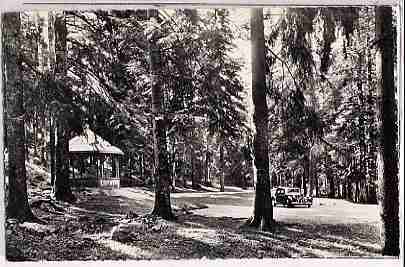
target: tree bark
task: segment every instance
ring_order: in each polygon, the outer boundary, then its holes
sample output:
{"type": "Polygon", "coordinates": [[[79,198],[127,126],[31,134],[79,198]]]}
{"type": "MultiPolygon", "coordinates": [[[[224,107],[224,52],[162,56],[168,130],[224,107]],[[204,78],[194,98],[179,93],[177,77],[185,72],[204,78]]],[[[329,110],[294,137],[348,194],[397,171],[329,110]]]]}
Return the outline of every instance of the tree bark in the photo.
{"type": "Polygon", "coordinates": [[[192,144],[191,147],[190,151],[191,163],[191,177],[192,187],[193,189],[197,189],[196,174],[196,157],[195,155],[196,151],[194,150],[192,144]]]}
{"type": "Polygon", "coordinates": [[[182,165],[182,171],[183,183],[183,187],[186,188],[187,186],[187,178],[188,172],[186,172],[186,168],[187,164],[186,165],[187,159],[187,147],[185,141],[183,144],[182,165]]]}
{"type": "Polygon", "coordinates": [[[56,174],[56,151],[55,142],[56,144],[55,135],[56,134],[55,127],[55,122],[51,115],[50,122],[50,142],[49,147],[50,145],[50,164],[51,178],[50,176],[51,182],[51,186],[55,186],[54,185],[56,174]]]}
{"type": "Polygon", "coordinates": [[[310,151],[308,151],[308,156],[307,153],[304,157],[304,171],[302,179],[302,185],[304,193],[304,195],[307,195],[308,192],[307,187],[307,181],[309,180],[310,172],[310,156],[310,151]]]}
{"type": "Polygon", "coordinates": [[[210,171],[211,153],[210,149],[211,141],[211,137],[208,133],[207,139],[205,155],[205,162],[204,183],[207,187],[210,183],[210,171]]]}
{"type": "Polygon", "coordinates": [[[145,159],[144,152],[141,152],[140,165],[140,175],[142,180],[145,181],[145,159]]]}
{"type": "Polygon", "coordinates": [[[309,190],[308,195],[311,196],[313,195],[314,187],[314,182],[313,175],[314,177],[313,170],[313,156],[312,152],[313,146],[312,146],[309,151],[308,156],[308,174],[309,190]]]}
{"type": "Polygon", "coordinates": [[[254,227],[261,227],[263,230],[270,229],[273,223],[273,210],[271,198],[271,183],[269,175],[268,140],[268,109],[266,100],[265,75],[265,51],[264,36],[263,13],[263,9],[259,8],[251,9],[251,30],[252,52],[252,93],[254,108],[254,123],[256,130],[254,141],[254,161],[257,172],[257,179],[255,191],[254,209],[253,216],[248,224],[254,227]]]}
{"type": "Polygon", "coordinates": [[[176,147],[177,145],[175,137],[173,137],[172,145],[171,162],[171,171],[172,187],[175,188],[176,186],[176,179],[177,177],[176,166],[177,168],[176,164],[177,152],[176,147]]]}
{"type": "Polygon", "coordinates": [[[156,215],[168,220],[174,220],[174,215],[172,212],[170,196],[170,185],[171,187],[170,170],[168,160],[166,138],[166,125],[164,115],[164,94],[157,76],[160,64],[161,64],[160,53],[161,53],[159,49],[154,36],[151,36],[149,51],[150,59],[150,66],[152,86],[152,112],[154,116],[153,121],[153,129],[154,153],[156,174],[155,183],[156,183],[155,190],[155,200],[154,207],[152,214],[156,215]]]}
{"type": "MultiPolygon", "coordinates": [[[[49,60],[51,80],[55,80],[56,64],[55,38],[55,17],[51,10],[48,14],[48,39],[49,47],[48,45],[49,53],[49,60]]],[[[49,128],[50,140],[49,142],[50,160],[51,185],[53,189],[56,175],[56,146],[55,148],[56,141],[55,137],[56,133],[54,112],[50,106],[49,119],[49,128]]]]}
{"type": "Polygon", "coordinates": [[[39,157],[38,142],[38,113],[36,109],[34,108],[35,110],[33,116],[34,117],[33,120],[33,141],[34,153],[34,157],[39,157]]]}
{"type": "Polygon", "coordinates": [[[2,18],[4,69],[4,80],[5,102],[7,115],[6,128],[7,133],[8,163],[8,201],[6,209],[7,217],[11,218],[15,218],[22,221],[30,221],[35,219],[28,202],[27,186],[26,182],[27,178],[25,164],[25,128],[24,97],[24,90],[22,82],[21,57],[20,52],[21,52],[20,33],[21,22],[19,13],[5,13],[2,18]]]}
{"type": "Polygon", "coordinates": [[[224,185],[225,187],[225,168],[224,151],[224,146],[223,141],[221,138],[220,151],[220,174],[220,192],[224,192],[225,190],[224,185]]]}
{"type": "Polygon", "coordinates": [[[55,163],[56,174],[54,184],[54,195],[55,199],[68,202],[74,202],[76,199],[71,190],[69,179],[69,132],[64,116],[62,115],[58,121],[57,130],[56,158],[55,163]]]}
{"type": "MultiPolygon", "coordinates": [[[[56,176],[55,177],[53,193],[54,192],[55,199],[70,202],[74,202],[76,199],[71,190],[69,180],[69,141],[70,133],[67,119],[70,115],[66,105],[61,104],[57,107],[56,124],[57,122],[56,136],[55,171],[56,176]]],[[[66,80],[67,72],[67,31],[65,14],[63,12],[55,16],[54,30],[55,38],[55,56],[56,54],[55,74],[54,78],[58,80],[58,84],[55,88],[55,90],[64,90],[67,82],[66,80]]]]}
{"type": "Polygon", "coordinates": [[[396,90],[394,76],[394,56],[393,19],[392,8],[387,6],[380,6],[376,8],[376,38],[379,42],[378,45],[376,62],[377,76],[377,91],[378,115],[380,135],[380,142],[378,152],[378,175],[380,183],[380,194],[379,199],[382,224],[383,255],[388,255],[399,256],[399,203],[398,152],[397,148],[398,140],[397,109],[397,105],[395,97],[396,90]]]}
{"type": "Polygon", "coordinates": [[[336,189],[335,191],[335,186],[334,177],[330,176],[327,178],[329,179],[330,189],[330,198],[335,198],[336,193],[335,195],[335,193],[336,189]]]}
{"type": "Polygon", "coordinates": [[[207,148],[205,158],[205,172],[204,183],[207,187],[210,183],[210,165],[211,157],[210,152],[207,148]]]}

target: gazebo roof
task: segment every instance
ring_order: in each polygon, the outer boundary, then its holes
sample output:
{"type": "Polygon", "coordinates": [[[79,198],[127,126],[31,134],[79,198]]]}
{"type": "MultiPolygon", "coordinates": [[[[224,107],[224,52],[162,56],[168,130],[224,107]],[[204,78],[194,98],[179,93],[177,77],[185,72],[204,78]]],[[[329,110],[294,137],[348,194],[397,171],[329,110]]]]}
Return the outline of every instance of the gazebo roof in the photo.
{"type": "Polygon", "coordinates": [[[72,138],[69,142],[69,152],[84,153],[88,152],[92,152],[104,154],[115,154],[124,155],[123,151],[117,147],[113,146],[107,141],[102,138],[89,129],[86,129],[82,135],[72,138]]]}

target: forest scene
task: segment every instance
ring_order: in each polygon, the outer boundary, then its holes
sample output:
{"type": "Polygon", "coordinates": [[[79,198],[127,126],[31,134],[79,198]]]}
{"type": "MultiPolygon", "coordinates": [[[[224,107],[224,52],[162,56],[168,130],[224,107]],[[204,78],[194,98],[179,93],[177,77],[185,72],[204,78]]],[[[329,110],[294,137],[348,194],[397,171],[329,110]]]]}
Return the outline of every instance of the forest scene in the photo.
{"type": "Polygon", "coordinates": [[[398,103],[397,8],[389,6],[326,7],[295,7],[241,8],[25,11],[3,13],[1,17],[3,138],[6,259],[12,261],[217,259],[250,258],[398,257],[400,253],[398,103]]]}

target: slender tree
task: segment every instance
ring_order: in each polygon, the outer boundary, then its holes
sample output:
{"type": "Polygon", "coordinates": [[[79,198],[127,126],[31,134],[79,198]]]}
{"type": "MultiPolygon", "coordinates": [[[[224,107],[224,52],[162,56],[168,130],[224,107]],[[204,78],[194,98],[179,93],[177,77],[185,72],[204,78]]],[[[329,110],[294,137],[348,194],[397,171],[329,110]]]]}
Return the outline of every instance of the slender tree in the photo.
{"type": "Polygon", "coordinates": [[[376,38],[378,42],[377,56],[376,63],[378,87],[378,96],[377,100],[378,106],[378,118],[380,125],[380,141],[378,155],[378,175],[380,182],[380,200],[382,224],[383,255],[399,255],[399,218],[398,163],[398,152],[397,148],[398,140],[397,109],[397,105],[395,97],[394,62],[394,41],[392,8],[386,6],[376,7],[376,38]]]}
{"type": "Polygon", "coordinates": [[[225,150],[224,152],[225,145],[223,140],[220,144],[220,167],[221,171],[220,178],[220,191],[223,192],[225,191],[225,161],[224,156],[225,150]]]}
{"type": "MultiPolygon", "coordinates": [[[[56,55],[55,46],[55,17],[54,12],[48,12],[48,47],[49,55],[50,79],[53,80],[55,79],[56,55]]],[[[55,119],[52,114],[53,112],[51,109],[50,113],[49,124],[49,136],[50,134],[49,147],[50,170],[51,178],[50,176],[51,185],[53,185],[55,181],[56,173],[56,146],[55,148],[56,140],[56,125],[55,119]]]]}
{"type": "Polygon", "coordinates": [[[5,92],[5,101],[7,116],[6,124],[8,156],[8,165],[9,191],[7,207],[7,217],[14,218],[24,221],[29,221],[35,219],[28,203],[25,162],[25,132],[24,91],[22,79],[21,61],[20,32],[21,21],[19,13],[5,13],[2,18],[3,32],[3,45],[4,69],[5,82],[4,86],[5,92]]]}
{"type": "MultiPolygon", "coordinates": [[[[55,165],[56,174],[53,186],[54,186],[55,199],[71,202],[75,201],[75,197],[72,192],[69,182],[69,146],[70,130],[69,128],[70,104],[59,103],[57,114],[56,127],[56,142],[55,165]]],[[[68,92],[66,74],[67,76],[67,37],[66,18],[64,13],[56,14],[54,27],[55,29],[55,49],[56,53],[55,80],[55,90],[59,90],[61,94],[68,92]]]]}
{"type": "Polygon", "coordinates": [[[269,173],[268,142],[268,110],[266,96],[265,71],[265,49],[264,36],[263,13],[263,9],[251,9],[251,31],[252,53],[252,93],[254,108],[254,123],[256,130],[254,141],[254,161],[257,172],[257,178],[255,190],[254,213],[248,224],[254,227],[262,227],[262,229],[270,229],[273,222],[273,210],[271,198],[271,185],[269,173]]]}
{"type": "Polygon", "coordinates": [[[164,113],[164,92],[157,76],[159,74],[159,70],[161,63],[161,59],[160,54],[161,52],[157,43],[157,33],[153,32],[149,42],[149,54],[152,89],[152,102],[153,124],[153,141],[155,170],[155,200],[154,207],[152,214],[157,215],[168,220],[173,220],[174,216],[171,209],[170,192],[171,185],[170,168],[168,160],[166,138],[166,125],[164,113]]]}

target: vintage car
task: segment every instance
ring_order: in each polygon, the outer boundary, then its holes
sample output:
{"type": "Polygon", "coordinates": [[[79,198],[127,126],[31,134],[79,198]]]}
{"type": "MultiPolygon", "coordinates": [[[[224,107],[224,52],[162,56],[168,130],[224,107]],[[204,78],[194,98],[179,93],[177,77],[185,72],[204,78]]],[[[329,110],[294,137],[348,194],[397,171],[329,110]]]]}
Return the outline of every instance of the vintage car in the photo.
{"type": "Polygon", "coordinates": [[[306,196],[302,193],[300,188],[286,187],[278,187],[275,191],[274,189],[274,194],[272,197],[273,201],[273,205],[276,206],[277,204],[281,204],[284,206],[291,207],[297,205],[304,205],[308,207],[311,207],[313,201],[312,197],[306,196]]]}

